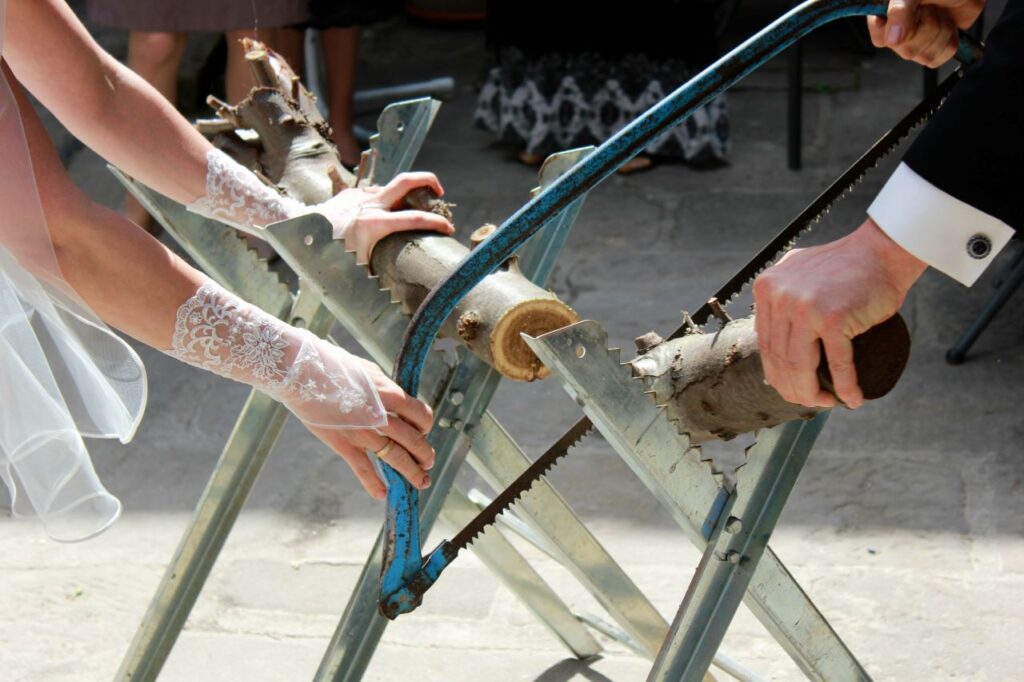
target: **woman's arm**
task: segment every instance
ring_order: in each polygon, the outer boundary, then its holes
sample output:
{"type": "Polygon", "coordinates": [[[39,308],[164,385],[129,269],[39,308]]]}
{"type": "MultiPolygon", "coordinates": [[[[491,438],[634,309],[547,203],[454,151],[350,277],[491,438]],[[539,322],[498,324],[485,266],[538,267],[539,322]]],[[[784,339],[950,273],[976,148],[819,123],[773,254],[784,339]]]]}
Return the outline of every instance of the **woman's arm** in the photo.
{"type": "Polygon", "coordinates": [[[4,56],[15,75],[73,134],[106,159],[143,183],[182,203],[191,202],[205,195],[207,170],[206,155],[211,146],[166,100],[140,77],[105,52],[93,39],[63,0],[8,0],[4,56]]]}
{"type": "Polygon", "coordinates": [[[348,462],[367,491],[376,498],[386,493],[365,452],[375,450],[418,488],[430,485],[426,469],[432,465],[434,452],[424,437],[432,422],[429,407],[409,396],[385,376],[377,366],[354,357],[302,330],[294,329],[207,282],[206,278],[125,218],[90,201],[67,176],[42,125],[17,82],[12,82],[27,137],[32,167],[57,260],[65,280],[103,320],[147,344],[226,377],[252,385],[285,404],[320,438],[348,462]]]}
{"type": "Polygon", "coordinates": [[[439,196],[444,190],[432,174],[401,174],[381,192],[351,188],[324,203],[309,208],[281,195],[217,151],[150,85],[103,51],[62,0],[8,0],[5,57],[16,77],[76,136],[109,161],[144,184],[211,217],[248,229],[311,211],[322,213],[333,223],[335,239],[345,238],[362,262],[367,262],[375,242],[394,231],[428,229],[450,234],[454,229],[448,220],[433,213],[397,209],[405,192],[420,186],[430,186],[439,196]],[[245,197],[245,206],[239,206],[238,197],[245,197]]]}

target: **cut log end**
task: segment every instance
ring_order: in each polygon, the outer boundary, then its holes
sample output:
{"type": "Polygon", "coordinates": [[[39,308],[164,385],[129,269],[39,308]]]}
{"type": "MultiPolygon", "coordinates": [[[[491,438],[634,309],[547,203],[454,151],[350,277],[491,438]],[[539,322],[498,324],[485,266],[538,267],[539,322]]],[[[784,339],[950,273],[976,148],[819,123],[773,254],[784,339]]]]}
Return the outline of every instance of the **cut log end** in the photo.
{"type": "MultiPolygon", "coordinates": [[[[897,314],[853,339],[854,363],[856,367],[858,382],[866,400],[875,400],[888,394],[897,383],[903,372],[909,359],[911,343],[909,330],[903,317],[897,314]]],[[[818,370],[819,381],[826,390],[834,393],[830,371],[824,360],[818,370]]]]}
{"type": "Polygon", "coordinates": [[[522,338],[521,333],[534,337],[565,327],[580,320],[577,313],[569,306],[556,299],[538,299],[524,302],[508,310],[498,322],[491,335],[490,348],[492,363],[495,369],[508,378],[523,381],[531,381],[544,378],[550,374],[550,370],[544,366],[522,338]]]}

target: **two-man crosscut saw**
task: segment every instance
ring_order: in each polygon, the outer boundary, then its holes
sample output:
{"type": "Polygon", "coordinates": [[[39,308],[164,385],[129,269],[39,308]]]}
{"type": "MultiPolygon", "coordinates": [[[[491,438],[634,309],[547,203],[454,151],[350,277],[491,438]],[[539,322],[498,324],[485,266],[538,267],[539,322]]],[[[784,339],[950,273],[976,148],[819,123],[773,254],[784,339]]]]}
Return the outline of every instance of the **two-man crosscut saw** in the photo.
{"type": "MultiPolygon", "coordinates": [[[[502,226],[471,252],[456,270],[430,292],[412,318],[395,364],[394,378],[410,395],[416,395],[421,371],[434,338],[454,307],[472,288],[507,259],[557,213],[614,172],[623,163],[644,149],[652,140],[811,31],[839,18],[870,15],[885,16],[886,5],[864,0],[811,0],[804,2],[731,51],[617,133],[506,220],[502,226]]],[[[381,461],[381,468],[388,487],[385,549],[380,584],[379,609],[388,619],[413,610],[446,566],[561,457],[593,427],[589,419],[584,416],[452,540],[444,542],[426,557],[421,557],[418,493],[401,475],[381,461]]],[[[727,302],[782,253],[836,201],[856,185],[860,178],[940,105],[960,77],[958,70],[878,141],[715,294],[718,301],[727,302]]],[[[957,59],[966,66],[980,58],[981,45],[961,32],[957,59]]],[[[706,303],[691,318],[698,325],[703,325],[713,312],[706,303]]],[[[673,333],[673,338],[685,332],[685,326],[673,333]]]]}

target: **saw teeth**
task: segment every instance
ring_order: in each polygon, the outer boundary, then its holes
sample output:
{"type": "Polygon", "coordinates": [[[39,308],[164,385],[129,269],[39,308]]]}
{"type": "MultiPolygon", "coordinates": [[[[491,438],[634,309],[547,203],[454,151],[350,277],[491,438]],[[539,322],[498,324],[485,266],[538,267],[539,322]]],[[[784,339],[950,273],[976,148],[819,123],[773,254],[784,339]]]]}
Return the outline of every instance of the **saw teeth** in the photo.
{"type": "MultiPolygon", "coordinates": [[[[451,540],[451,545],[457,552],[470,545],[486,531],[492,525],[499,515],[507,511],[514,505],[521,500],[522,496],[533,488],[540,479],[544,478],[556,463],[563,458],[587,436],[593,431],[593,423],[589,424],[548,461],[542,469],[534,473],[534,477],[529,481],[498,509],[492,511],[491,507],[509,488],[495,499],[489,506],[480,512],[486,520],[486,514],[493,514],[490,519],[479,526],[472,534],[465,538],[460,538],[461,534],[478,522],[480,515],[476,518],[457,535],[451,540]]],[[[559,446],[562,440],[572,431],[562,436],[552,447],[559,446]]],[[[552,454],[550,448],[541,458],[552,454]]],[[[578,428],[580,424],[573,428],[578,428]]]]}

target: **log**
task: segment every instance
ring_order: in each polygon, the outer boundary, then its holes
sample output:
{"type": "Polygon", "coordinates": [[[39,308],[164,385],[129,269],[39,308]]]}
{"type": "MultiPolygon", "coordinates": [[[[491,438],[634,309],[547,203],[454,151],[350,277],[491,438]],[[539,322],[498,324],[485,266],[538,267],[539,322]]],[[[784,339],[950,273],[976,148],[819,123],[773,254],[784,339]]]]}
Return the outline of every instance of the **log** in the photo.
{"type": "MultiPolygon", "coordinates": [[[[316,107],[316,100],[281,57],[260,43],[245,39],[246,59],[258,84],[242,102],[232,105],[211,97],[207,100],[223,122],[232,124],[235,129],[253,131],[258,140],[254,142],[260,149],[258,171],[285,195],[308,204],[323,203],[343,187],[355,185],[355,176],[342,165],[336,147],[330,139],[330,128],[316,107]]],[[[213,138],[214,144],[228,153],[237,145],[235,134],[226,130],[219,120],[216,125],[202,124],[199,131],[218,132],[213,138]]]]}
{"type": "MultiPolygon", "coordinates": [[[[515,259],[510,260],[476,286],[457,306],[442,328],[440,334],[460,341],[479,357],[508,378],[525,381],[546,377],[549,373],[519,334],[536,336],[579,321],[576,312],[552,293],[530,282],[520,271],[515,259]]],[[[395,233],[378,243],[371,256],[372,269],[402,306],[405,313],[411,315],[419,306],[429,291],[450,273],[469,254],[469,249],[454,239],[430,233],[395,233]]]]}
{"type": "MultiPolygon", "coordinates": [[[[341,164],[335,145],[328,139],[330,131],[316,107],[315,100],[283,60],[260,43],[248,41],[246,57],[258,84],[245,100],[235,106],[210,97],[208,101],[220,117],[202,127],[216,134],[215,143],[281,192],[307,204],[322,203],[356,180],[341,164]],[[239,130],[252,131],[240,136],[239,130]]],[[[528,382],[550,374],[521,338],[521,333],[537,336],[578,321],[575,311],[550,292],[525,279],[513,258],[496,272],[484,279],[457,307],[440,332],[442,336],[454,338],[506,377],[528,382]]],[[[377,244],[371,256],[371,267],[407,315],[411,315],[434,286],[448,276],[470,251],[453,238],[430,232],[405,232],[391,235],[377,244]]],[[[451,220],[451,203],[439,199],[427,189],[413,190],[404,200],[404,207],[436,212],[451,220]]]]}
{"type": "MultiPolygon", "coordinates": [[[[666,407],[668,417],[677,423],[680,433],[688,435],[693,445],[716,439],[728,440],[738,435],[795,419],[810,419],[822,410],[788,403],[770,386],[766,385],[752,316],[728,322],[716,333],[692,333],[666,342],[651,333],[637,339],[640,355],[629,363],[634,376],[642,380],[658,404],[666,407]]],[[[853,340],[854,357],[859,383],[866,399],[873,400],[886,395],[898,381],[909,357],[910,336],[903,318],[898,314],[853,340]]],[[[831,378],[824,363],[818,368],[819,380],[826,390],[832,390],[831,378]]]]}

